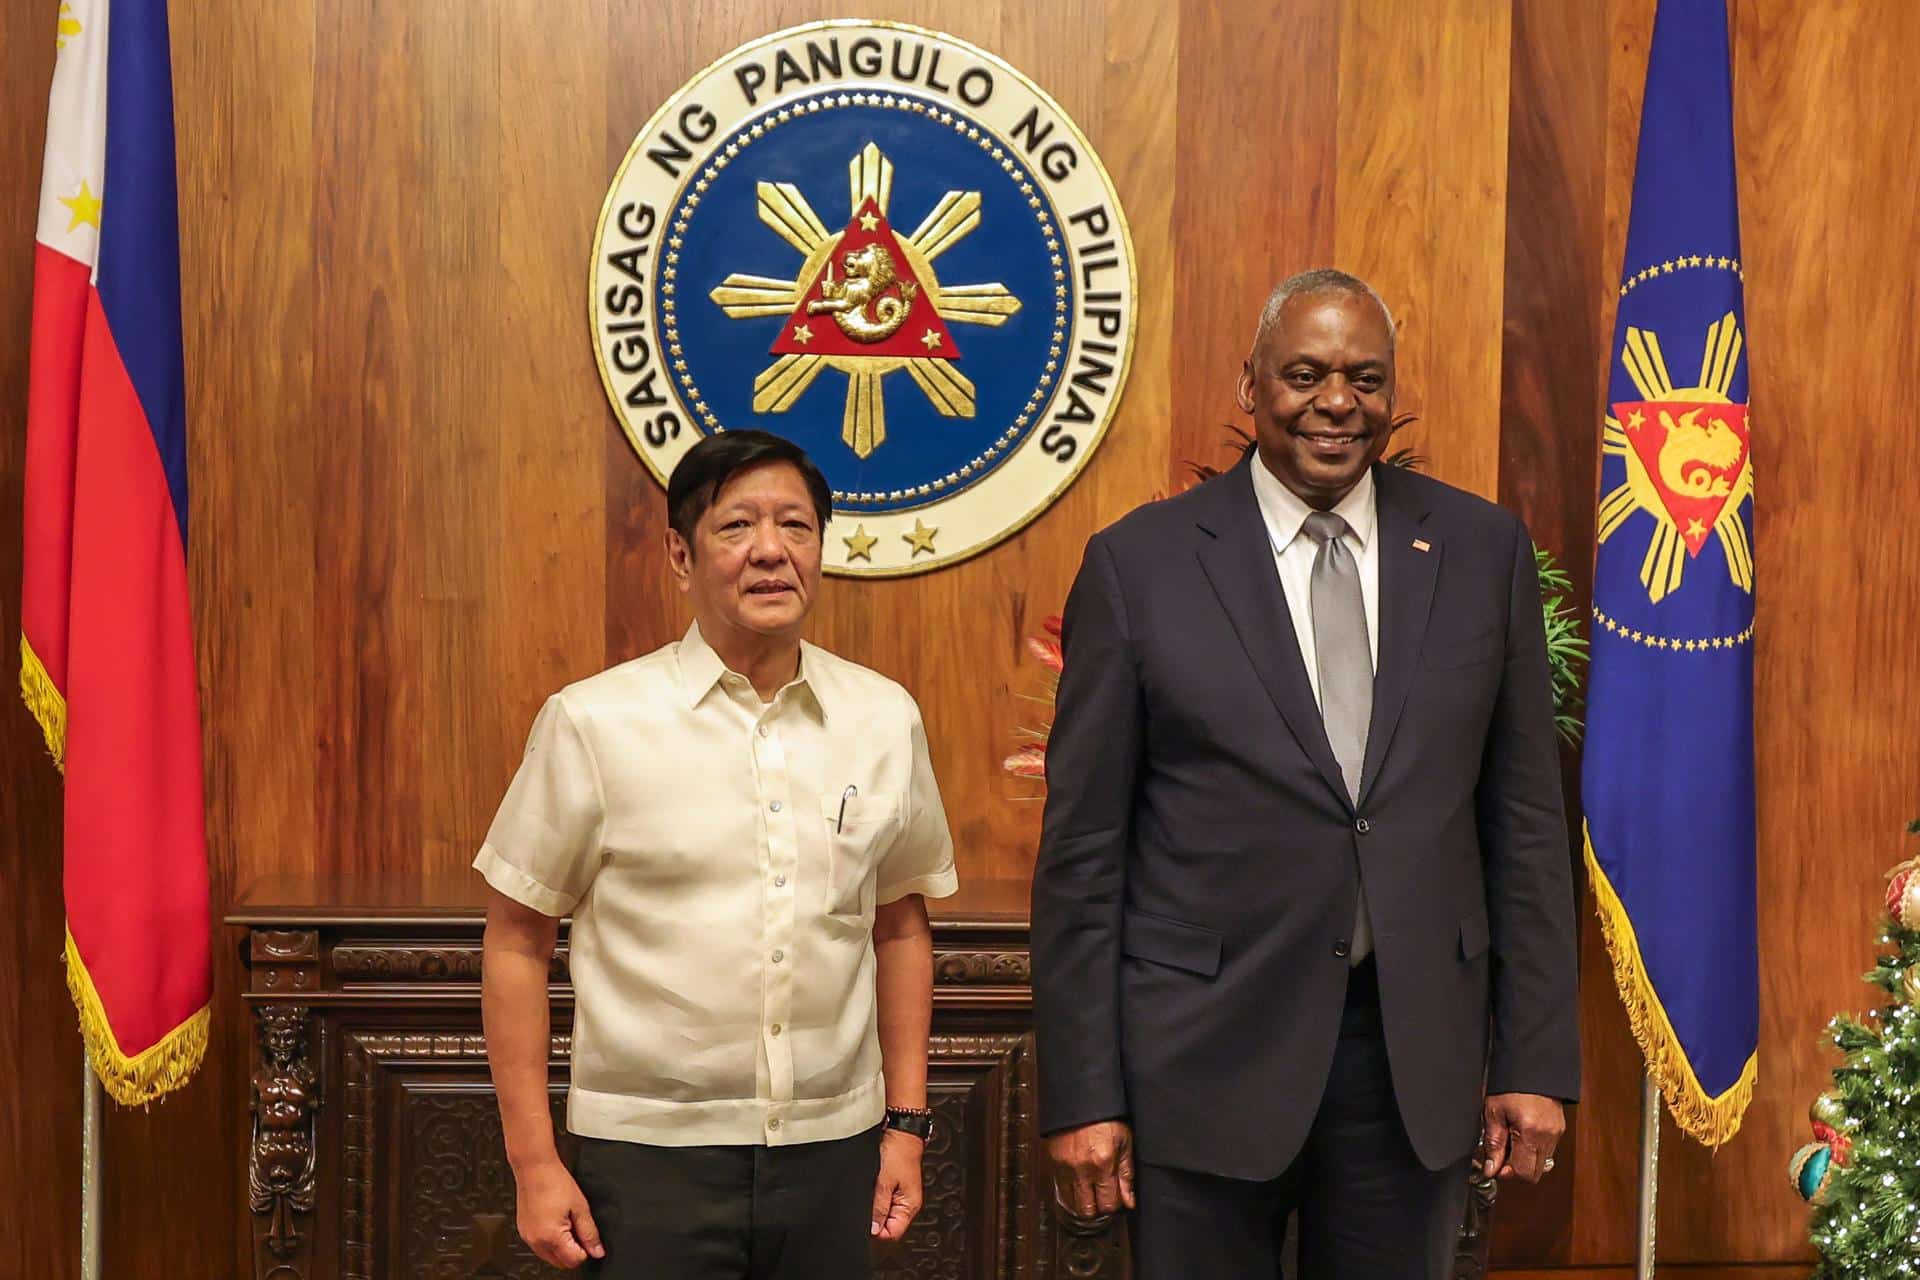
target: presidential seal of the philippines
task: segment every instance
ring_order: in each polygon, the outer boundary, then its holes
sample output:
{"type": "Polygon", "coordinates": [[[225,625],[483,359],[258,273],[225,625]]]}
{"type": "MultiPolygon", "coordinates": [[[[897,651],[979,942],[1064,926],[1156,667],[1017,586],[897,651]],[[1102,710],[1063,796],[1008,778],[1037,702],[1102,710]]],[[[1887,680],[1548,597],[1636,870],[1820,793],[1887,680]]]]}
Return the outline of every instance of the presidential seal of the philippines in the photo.
{"type": "Polygon", "coordinates": [[[590,285],[596,355],[610,401],[637,453],[663,482],[681,455],[706,433],[753,426],[796,441],[819,463],[834,491],[825,566],[836,573],[893,577],[951,564],[993,546],[1037,517],[1083,468],[1106,432],[1128,374],[1135,333],[1136,273],[1127,229],[1112,181],[1080,131],[1046,92],[998,57],[949,35],[892,22],[825,21],[792,28],[739,47],[688,82],[641,129],[612,183],[596,231],[590,285]]]}

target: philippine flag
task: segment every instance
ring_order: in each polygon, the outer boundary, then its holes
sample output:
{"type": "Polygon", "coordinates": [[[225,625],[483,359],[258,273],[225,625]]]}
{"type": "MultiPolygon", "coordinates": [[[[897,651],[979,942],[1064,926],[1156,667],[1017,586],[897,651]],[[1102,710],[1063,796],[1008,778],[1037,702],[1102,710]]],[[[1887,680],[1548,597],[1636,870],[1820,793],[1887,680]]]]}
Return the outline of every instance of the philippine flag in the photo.
{"type": "Polygon", "coordinates": [[[126,1105],[147,1102],[184,1083],[205,1053],[210,991],[210,936],[198,692],[187,584],[187,456],[170,54],[166,0],[69,0],[58,5],[58,38],[38,220],[26,464],[21,688],[65,777],[64,873],[67,975],[92,1063],[112,1097],[126,1105]]]}

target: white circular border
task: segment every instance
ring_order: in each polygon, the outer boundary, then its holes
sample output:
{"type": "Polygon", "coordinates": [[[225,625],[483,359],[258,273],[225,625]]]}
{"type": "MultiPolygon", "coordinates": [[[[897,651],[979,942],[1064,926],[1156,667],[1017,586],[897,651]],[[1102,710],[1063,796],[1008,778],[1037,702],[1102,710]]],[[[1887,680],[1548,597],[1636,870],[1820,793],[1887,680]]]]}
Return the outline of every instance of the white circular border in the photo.
{"type": "Polygon", "coordinates": [[[1137,332],[1138,275],[1130,233],[1114,184],[1081,131],[1051,97],[1003,59],[950,35],[904,23],[835,19],[787,28],[736,48],[687,82],[659,108],[635,138],[613,179],[596,225],[589,274],[589,310],[597,367],[610,402],[632,446],[663,485],[680,456],[704,435],[703,416],[682,400],[667,365],[674,357],[653,302],[673,216],[720,146],[753,118],[828,91],[902,93],[933,101],[938,93],[924,83],[846,74],[747,103],[736,72],[786,53],[805,67],[808,39],[837,39],[843,57],[864,36],[883,43],[907,37],[930,45],[919,66],[943,51],[953,58],[945,73],[954,87],[976,66],[993,76],[994,91],[981,107],[947,96],[943,104],[985,132],[1011,157],[1020,155],[1013,127],[1035,108],[1041,139],[1035,155],[1017,161],[1056,209],[1066,271],[1085,272],[1111,257],[1124,276],[1113,283],[1081,277],[1051,396],[1036,410],[1039,419],[989,477],[931,505],[881,513],[837,509],[823,548],[826,571],[856,577],[905,576],[951,565],[988,550],[1038,518],[1076,479],[1105,438],[1130,373],[1137,332]],[[1116,354],[1088,354],[1111,369],[1105,394],[1086,393],[1094,421],[1068,424],[1077,444],[1070,459],[1060,462],[1046,449],[1050,414],[1077,371],[1076,360],[1089,327],[1089,294],[1119,296],[1100,305],[1120,315],[1116,354]],[[629,414],[615,379],[629,385],[652,371],[681,421],[679,435],[655,447],[640,437],[641,420],[629,414]],[[601,305],[607,289],[630,283],[624,275],[603,275],[610,249],[641,249],[647,271],[639,314],[615,314],[601,305]],[[632,204],[651,206],[658,222],[646,240],[609,246],[607,234],[616,212],[632,204]],[[609,348],[626,342],[638,318],[651,358],[632,372],[609,368],[609,348]],[[662,146],[669,130],[692,155],[675,176],[646,161],[648,150],[662,146]],[[1110,224],[1101,234],[1077,237],[1068,228],[1076,212],[1104,208],[1110,224]],[[1068,145],[1078,159],[1068,172],[1056,179],[1037,160],[1058,144],[1068,145]],[[715,118],[701,151],[680,135],[679,122],[709,113],[715,118]],[[846,538],[858,529],[874,539],[871,560],[849,563],[846,538]],[[927,528],[944,544],[931,554],[915,552],[908,535],[927,528]],[[1089,242],[1109,242],[1085,265],[1080,252],[1089,242]],[[734,107],[723,126],[716,117],[734,107]]]}

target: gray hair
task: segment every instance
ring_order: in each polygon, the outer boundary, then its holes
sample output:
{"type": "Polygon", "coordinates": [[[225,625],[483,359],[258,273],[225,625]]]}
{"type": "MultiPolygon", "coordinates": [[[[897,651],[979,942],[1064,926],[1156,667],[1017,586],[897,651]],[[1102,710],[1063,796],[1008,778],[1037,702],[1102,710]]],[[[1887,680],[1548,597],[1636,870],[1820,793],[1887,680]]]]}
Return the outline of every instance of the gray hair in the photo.
{"type": "Polygon", "coordinates": [[[1364,297],[1377,305],[1386,321],[1391,352],[1396,338],[1396,326],[1390,309],[1376,291],[1363,279],[1333,268],[1317,268],[1297,274],[1283,281],[1272,290],[1262,311],[1254,337],[1252,351],[1258,353],[1286,304],[1295,297],[1327,293],[1364,297]]]}

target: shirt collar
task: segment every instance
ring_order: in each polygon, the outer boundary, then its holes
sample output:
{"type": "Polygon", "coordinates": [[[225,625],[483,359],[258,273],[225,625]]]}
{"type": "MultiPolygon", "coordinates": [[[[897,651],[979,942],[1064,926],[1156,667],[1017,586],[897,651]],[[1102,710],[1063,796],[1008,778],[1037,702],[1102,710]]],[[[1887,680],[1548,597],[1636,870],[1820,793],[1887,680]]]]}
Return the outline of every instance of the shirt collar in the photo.
{"type": "MultiPolygon", "coordinates": [[[[1313,509],[1276,477],[1256,450],[1251,471],[1255,496],[1276,552],[1283,550],[1301,533],[1305,522],[1313,509]]],[[[1355,485],[1332,510],[1345,520],[1353,536],[1363,548],[1372,540],[1376,525],[1375,481],[1370,467],[1355,485]]]]}
{"type": "MultiPolygon", "coordinates": [[[[676,652],[682,685],[688,708],[695,708],[729,672],[720,656],[705,640],[696,621],[691,624],[679,643],[676,652]]],[[[820,650],[803,641],[797,675],[785,688],[800,688],[810,695],[824,718],[830,718],[831,695],[819,678],[826,665],[819,657],[820,650]]]]}

